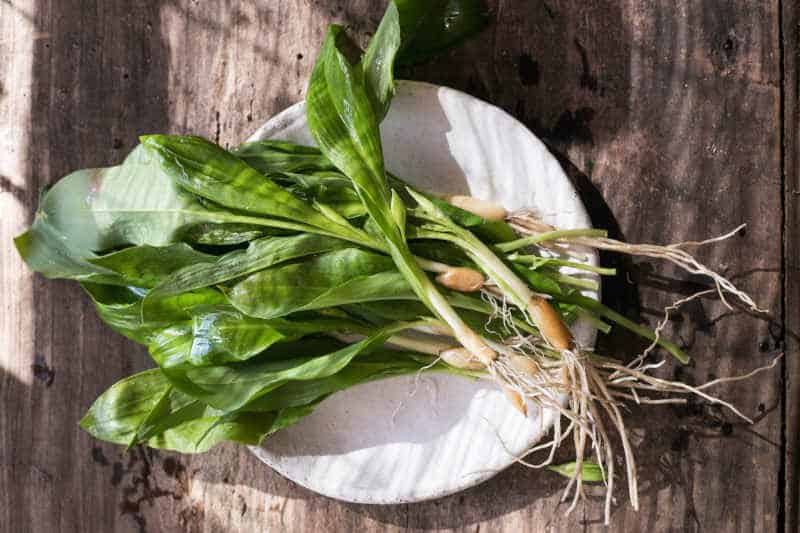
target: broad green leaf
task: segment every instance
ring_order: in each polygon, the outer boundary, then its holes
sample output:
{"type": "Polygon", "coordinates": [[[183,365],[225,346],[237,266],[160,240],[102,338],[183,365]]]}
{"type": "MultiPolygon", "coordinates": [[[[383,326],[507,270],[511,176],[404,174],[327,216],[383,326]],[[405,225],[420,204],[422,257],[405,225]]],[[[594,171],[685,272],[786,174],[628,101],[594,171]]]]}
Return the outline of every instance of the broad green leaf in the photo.
{"type": "Polygon", "coordinates": [[[277,413],[238,413],[233,415],[213,415],[188,420],[149,438],[146,443],[149,447],[176,451],[182,453],[202,453],[206,452],[223,441],[230,441],[248,445],[257,445],[268,435],[278,429],[275,425],[277,418],[277,413]]]}
{"type": "Polygon", "coordinates": [[[149,306],[146,320],[142,316],[142,300],[147,293],[145,289],[89,283],[81,283],[92,299],[99,317],[115,331],[139,343],[147,344],[156,332],[171,325],[185,323],[191,320],[192,316],[190,310],[199,306],[213,306],[226,304],[227,300],[222,293],[214,289],[201,289],[185,292],[161,299],[149,306]]]}
{"type": "Polygon", "coordinates": [[[243,363],[204,367],[187,366],[171,368],[164,373],[176,387],[207,404],[227,412],[237,410],[261,396],[289,382],[310,380],[328,377],[340,371],[358,355],[367,354],[384,344],[388,337],[400,330],[408,328],[408,323],[390,325],[377,331],[363,340],[327,354],[311,357],[299,352],[295,357],[276,360],[269,358],[257,358],[243,363]]]}
{"type": "Polygon", "coordinates": [[[128,447],[147,441],[149,437],[162,433],[167,429],[178,425],[185,421],[195,419],[203,416],[206,410],[206,406],[189,396],[182,393],[170,384],[164,391],[152,407],[149,412],[143,415],[128,442],[128,447]]]}
{"type": "Polygon", "coordinates": [[[328,377],[311,380],[290,382],[260,397],[243,408],[248,411],[270,411],[304,405],[355,385],[384,378],[415,373],[434,361],[432,357],[415,359],[403,352],[391,350],[382,350],[375,353],[355,359],[340,371],[328,377]]]}
{"type": "Polygon", "coordinates": [[[312,174],[285,173],[272,176],[276,181],[296,195],[309,202],[326,204],[342,216],[348,218],[360,217],[366,214],[366,210],[348,178],[339,172],[325,171],[317,171],[312,174]]]}
{"type": "Polygon", "coordinates": [[[200,252],[183,243],[178,243],[167,246],[157,247],[148,245],[129,247],[119,251],[89,259],[90,264],[110,270],[119,274],[124,284],[140,287],[152,287],[175,271],[190,265],[213,262],[217,260],[216,256],[200,252]]]}
{"type": "MultiPolygon", "coordinates": [[[[265,438],[300,421],[303,418],[311,414],[325,397],[321,397],[316,400],[302,405],[284,408],[276,412],[276,417],[269,429],[264,434],[259,442],[265,438]]],[[[243,418],[257,418],[258,413],[243,413],[237,414],[243,418]]],[[[237,442],[242,442],[241,437],[237,436],[237,442]]]]}
{"type": "Polygon", "coordinates": [[[173,387],[158,368],[130,376],[116,383],[102,394],[93,404],[80,423],[81,427],[96,438],[120,444],[128,444],[134,436],[143,422],[169,392],[173,387]]]}
{"type": "Polygon", "coordinates": [[[225,440],[252,445],[258,444],[266,437],[295,423],[312,412],[323,398],[319,398],[306,404],[288,407],[270,412],[235,412],[227,413],[207,406],[187,396],[172,388],[156,408],[150,412],[146,420],[140,427],[133,444],[143,442],[152,447],[164,448],[189,453],[200,453],[208,450],[225,440]]]}
{"type": "MultiPolygon", "coordinates": [[[[260,354],[277,343],[286,343],[309,335],[333,332],[364,331],[360,325],[351,320],[320,317],[296,320],[275,319],[263,320],[244,315],[229,306],[220,305],[216,306],[199,306],[188,310],[192,320],[172,324],[155,333],[149,340],[150,354],[163,369],[184,365],[207,366],[241,362],[260,354]]],[[[269,358],[279,358],[288,351],[292,358],[297,346],[283,350],[271,348],[269,358]]],[[[304,343],[310,348],[312,341],[304,339],[304,343]]],[[[330,342],[325,343],[326,348],[330,348],[330,342]]]]}
{"type": "Polygon", "coordinates": [[[184,453],[198,453],[206,451],[226,439],[245,444],[258,444],[266,436],[295,422],[310,412],[315,404],[293,407],[274,412],[228,414],[207,406],[175,389],[158,368],[136,374],[114,384],[97,399],[80,422],[81,427],[96,438],[110,442],[125,445],[142,442],[151,447],[174,450],[184,453]]]}
{"type": "Polygon", "coordinates": [[[248,412],[239,412],[189,421],[170,429],[148,441],[149,446],[169,449],[186,453],[203,453],[223,441],[230,441],[248,445],[258,445],[266,438],[278,431],[294,424],[312,412],[320,402],[317,402],[273,412],[264,413],[248,412]]]}
{"type": "Polygon", "coordinates": [[[81,281],[94,281],[98,283],[110,283],[117,284],[123,282],[119,274],[104,268],[89,263],[86,259],[91,256],[91,252],[83,251],[77,251],[71,248],[67,237],[62,234],[59,229],[50,224],[41,212],[37,212],[33,225],[28,231],[15,238],[14,242],[16,249],[29,268],[49,278],[63,278],[81,281]]]}
{"type": "Polygon", "coordinates": [[[291,329],[291,323],[272,323],[246,316],[236,311],[223,308],[211,308],[194,314],[192,322],[192,344],[190,354],[191,363],[195,365],[209,365],[243,361],[265,350],[274,343],[302,336],[306,332],[301,329],[291,329]],[[280,328],[285,325],[286,329],[280,328]]]}
{"type": "Polygon", "coordinates": [[[149,135],[141,138],[142,144],[160,160],[162,168],[182,188],[227,208],[269,217],[276,217],[295,222],[300,230],[312,226],[319,228],[329,227],[332,222],[307,203],[295,197],[239,158],[215,144],[197,136],[149,135]]]}
{"type": "MultiPolygon", "coordinates": [[[[351,319],[335,318],[297,314],[290,320],[280,318],[265,320],[247,316],[226,307],[218,306],[212,310],[194,309],[193,331],[194,341],[192,355],[194,365],[205,364],[213,359],[214,364],[242,361],[265,350],[277,342],[285,343],[311,335],[331,333],[365,332],[364,326],[351,319]]],[[[305,343],[310,343],[310,339],[304,339],[305,343]]]]}
{"type": "Polygon", "coordinates": [[[149,314],[150,303],[168,296],[195,289],[215,285],[259,271],[274,265],[295,259],[336,250],[349,245],[344,241],[314,234],[301,234],[296,236],[280,237],[269,237],[250,242],[247,249],[230,252],[220,257],[213,263],[198,263],[185,267],[163,280],[148,294],[145,304],[145,314],[149,314]]]}
{"type": "Polygon", "coordinates": [[[232,305],[246,314],[262,318],[275,318],[299,311],[318,309],[359,302],[392,299],[416,299],[404,277],[398,273],[391,259],[383,255],[354,248],[348,248],[319,255],[300,262],[261,270],[236,283],[225,291],[232,305]]]}
{"type": "MultiPolygon", "coordinates": [[[[211,364],[209,358],[192,358],[192,348],[195,342],[192,325],[187,321],[157,330],[149,339],[148,348],[152,359],[164,370],[168,372],[175,371],[176,381],[181,381],[179,377],[184,370],[191,366],[216,366],[246,361],[250,363],[291,359],[296,358],[298,353],[311,357],[323,355],[341,348],[344,344],[334,338],[315,334],[338,329],[333,327],[327,328],[323,325],[315,326],[318,331],[312,331],[313,327],[309,327],[308,336],[295,340],[290,335],[268,346],[268,349],[249,358],[227,354],[219,359],[215,364],[211,364]]],[[[194,389],[187,381],[183,390],[191,394],[194,389]]],[[[342,327],[341,331],[348,331],[348,327],[342,327]]]]}
{"type": "Polygon", "coordinates": [[[141,310],[141,302],[143,291],[135,288],[83,282],[82,286],[93,300],[97,314],[111,329],[124,336],[139,343],[145,344],[154,330],[161,326],[149,326],[142,321],[141,310]]]}
{"type": "Polygon", "coordinates": [[[295,144],[287,141],[269,140],[249,142],[242,145],[237,149],[233,153],[249,165],[265,175],[269,175],[286,172],[293,173],[304,171],[335,170],[335,166],[322,155],[318,149],[295,144]]]}
{"type": "MultiPolygon", "coordinates": [[[[253,166],[257,165],[258,157],[269,159],[273,157],[298,157],[293,170],[271,176],[277,182],[307,200],[315,199],[328,204],[347,217],[360,216],[366,212],[362,205],[356,206],[354,200],[359,200],[350,180],[345,176],[315,147],[294,144],[288,141],[259,141],[247,150],[260,155],[252,156],[253,166]],[[273,143],[280,143],[287,151],[280,151],[273,155],[273,143]],[[301,170],[307,174],[297,174],[301,170]]],[[[481,238],[491,243],[512,241],[519,237],[505,221],[488,221],[474,214],[446,202],[430,194],[421,193],[432,201],[456,223],[468,228],[481,238]]],[[[410,185],[398,177],[387,173],[390,186],[402,194],[410,185]]],[[[244,158],[248,163],[252,159],[244,158]]],[[[265,166],[260,170],[267,170],[265,166]]]]}
{"type": "Polygon", "coordinates": [[[108,281],[109,271],[86,261],[97,253],[129,245],[164,246],[178,241],[181,233],[187,226],[210,221],[224,221],[226,214],[213,211],[199,204],[192,196],[181,190],[161,171],[157,161],[141,147],[136,147],[121,166],[77,171],[63,178],[43,195],[31,229],[15,240],[19,253],[30,267],[48,277],[65,278],[101,282],[108,281]]]}

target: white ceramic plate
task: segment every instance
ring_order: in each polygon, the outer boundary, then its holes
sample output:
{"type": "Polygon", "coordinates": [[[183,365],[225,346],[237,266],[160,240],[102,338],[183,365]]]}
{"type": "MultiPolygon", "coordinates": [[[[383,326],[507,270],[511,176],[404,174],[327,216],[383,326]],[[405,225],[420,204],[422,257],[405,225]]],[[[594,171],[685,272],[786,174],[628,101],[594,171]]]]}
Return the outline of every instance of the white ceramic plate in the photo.
{"type": "MultiPolygon", "coordinates": [[[[318,493],[350,502],[385,504],[420,501],[448,495],[484,481],[511,464],[513,458],[544,437],[554,422],[554,412],[534,410],[527,419],[518,413],[492,383],[442,375],[423,375],[415,385],[414,377],[399,377],[361,385],[333,395],[304,420],[268,439],[263,446],[250,448],[260,459],[291,480],[318,493]]],[[[531,206],[547,221],[561,228],[589,227],[589,218],[574,188],[546,147],[520,123],[498,108],[453,89],[417,82],[401,82],[381,130],[387,169],[422,188],[451,193],[465,193],[499,202],[511,210],[531,206]]],[[[307,126],[304,104],[298,103],[268,121],[249,140],[286,139],[305,144],[314,144],[307,126]]],[[[590,325],[579,323],[572,329],[583,346],[593,346],[595,333],[590,325]]],[[[596,265],[596,256],[588,260],[596,265]]]]}

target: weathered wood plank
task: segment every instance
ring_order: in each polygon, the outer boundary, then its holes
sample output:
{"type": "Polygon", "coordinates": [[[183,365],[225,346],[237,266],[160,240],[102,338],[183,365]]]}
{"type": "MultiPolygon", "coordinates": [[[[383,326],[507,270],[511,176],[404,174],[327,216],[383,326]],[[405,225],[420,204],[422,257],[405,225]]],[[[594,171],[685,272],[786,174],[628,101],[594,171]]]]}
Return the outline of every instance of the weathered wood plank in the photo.
{"type": "Polygon", "coordinates": [[[783,189],[785,213],[784,222],[784,314],[785,322],[784,335],[786,355],[783,384],[785,395],[783,442],[785,446],[785,452],[783,505],[784,531],[797,531],[800,526],[800,482],[798,452],[800,448],[800,368],[800,310],[797,305],[800,300],[800,210],[797,203],[800,198],[800,77],[797,72],[800,67],[800,10],[796,2],[784,2],[782,14],[782,42],[784,82],[783,137],[783,189]]]}
{"type": "Polygon", "coordinates": [[[4,183],[2,238],[2,292],[10,296],[11,314],[4,309],[2,410],[0,424],[3,442],[2,529],[9,531],[76,531],[88,528],[100,531],[136,529],[137,524],[129,515],[138,495],[127,494],[124,486],[112,484],[112,470],[124,469],[128,459],[120,458],[120,450],[98,444],[76,426],[81,414],[97,394],[124,374],[149,366],[141,350],[109,333],[94,316],[93,308],[75,284],[44,281],[24,269],[10,242],[30,220],[39,190],[70,170],[87,166],[102,166],[119,160],[139,131],[166,129],[167,123],[163,43],[156,3],[97,2],[0,2],[4,42],[1,64],[7,65],[8,58],[28,69],[3,72],[3,101],[10,103],[12,113],[2,113],[3,129],[10,132],[14,165],[9,171],[8,184],[4,183]],[[7,218],[6,206],[17,218],[7,218]]]}
{"type": "MultiPolygon", "coordinates": [[[[514,467],[475,489],[431,503],[381,507],[349,505],[316,496],[273,473],[242,448],[226,445],[201,458],[118,448],[93,442],[75,424],[95,396],[112,382],[148,364],[142,352],[103,328],[74,285],[41,280],[27,273],[7,242],[28,223],[38,189],[71,169],[116,162],[142,132],[153,131],[193,132],[233,145],[273,114],[300,99],[327,22],[347,22],[362,35],[377,24],[383,3],[356,1],[229,2],[9,1],[0,4],[0,126],[3,157],[0,287],[13,311],[0,315],[2,378],[0,421],[0,522],[8,531],[59,531],[388,530],[415,529],[521,531],[595,529],[602,514],[597,500],[565,519],[556,507],[562,481],[555,476],[514,467]]],[[[780,287],[781,244],[774,230],[781,225],[780,120],[778,2],[646,2],[493,0],[494,27],[462,49],[408,72],[408,76],[457,87],[499,105],[527,123],[559,155],[579,186],[597,224],[613,228],[630,240],[664,242],[720,234],[744,220],[750,224],[744,236],[700,253],[713,266],[721,265],[778,316],[784,300],[790,325],[798,323],[790,302],[797,302],[794,191],[797,165],[786,158],[787,294],[780,287]]],[[[780,463],[780,389],[777,373],[767,373],[748,383],[722,389],[722,395],[763,418],[751,429],[712,408],[633,410],[631,421],[643,473],[642,511],[636,515],[621,504],[614,513],[614,530],[776,530],[780,463]]],[[[683,376],[698,381],[753,369],[779,350],[780,328],[707,301],[689,308],[673,331],[698,357],[683,376]]],[[[639,294],[622,277],[604,289],[609,302],[655,323],[659,309],[693,286],[676,272],[654,264],[656,272],[679,278],[665,293],[647,263],[622,264],[642,284],[639,294]]],[[[796,431],[787,412],[787,435],[794,450],[796,431]]],[[[616,338],[606,345],[631,349],[630,340],[616,338]]],[[[784,38],[797,23],[784,15],[784,38]]],[[[790,381],[788,406],[799,394],[790,381]]]]}

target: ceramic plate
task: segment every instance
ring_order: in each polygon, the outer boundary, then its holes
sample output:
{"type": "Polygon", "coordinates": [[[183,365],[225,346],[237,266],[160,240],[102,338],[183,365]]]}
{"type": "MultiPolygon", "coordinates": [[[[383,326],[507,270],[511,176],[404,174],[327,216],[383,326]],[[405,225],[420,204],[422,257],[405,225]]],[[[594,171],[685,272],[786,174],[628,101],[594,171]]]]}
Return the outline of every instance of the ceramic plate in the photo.
{"type": "MultiPolygon", "coordinates": [[[[318,493],[350,502],[384,504],[414,502],[448,495],[484,481],[514,462],[511,454],[519,454],[544,437],[554,422],[554,412],[534,410],[527,419],[516,411],[492,383],[442,375],[425,375],[417,379],[405,376],[363,384],[331,396],[304,420],[268,439],[261,447],[250,448],[261,460],[291,480],[318,493]]],[[[421,188],[449,193],[460,193],[497,201],[510,210],[532,206],[546,221],[561,228],[589,227],[590,220],[574,188],[546,147],[523,125],[498,108],[453,89],[417,82],[401,82],[381,130],[387,169],[421,188]]],[[[307,126],[304,104],[299,102],[267,122],[249,140],[284,139],[306,144],[314,144],[307,126]]],[[[587,324],[577,323],[573,329],[578,340],[587,347],[594,344],[594,330],[587,324]]],[[[596,265],[596,256],[587,260],[596,265]]]]}

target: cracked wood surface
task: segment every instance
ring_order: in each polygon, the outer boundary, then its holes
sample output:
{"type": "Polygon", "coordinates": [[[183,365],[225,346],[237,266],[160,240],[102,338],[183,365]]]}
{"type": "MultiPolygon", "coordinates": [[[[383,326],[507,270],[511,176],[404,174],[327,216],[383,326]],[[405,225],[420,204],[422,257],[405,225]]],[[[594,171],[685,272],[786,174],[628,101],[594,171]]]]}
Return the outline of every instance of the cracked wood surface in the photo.
{"type": "MultiPolygon", "coordinates": [[[[566,518],[557,504],[563,482],[553,474],[512,467],[485,484],[441,500],[415,505],[373,506],[347,504],[317,496],[270,471],[245,450],[229,444],[197,458],[96,443],[76,423],[95,397],[119,378],[149,366],[145,352],[103,327],[76,284],[44,280],[26,271],[10,242],[30,222],[39,190],[72,169],[116,163],[143,132],[198,133],[228,146],[245,138],[266,119],[301,98],[327,23],[344,21],[363,39],[377,25],[385,3],[368,1],[292,0],[283,2],[68,0],[0,0],[0,279],[3,307],[0,317],[0,531],[383,531],[387,530],[542,531],[602,530],[602,503],[597,496],[566,518]]],[[[662,243],[715,236],[747,221],[747,231],[724,243],[699,251],[700,258],[725,272],[771,311],[771,319],[756,318],[706,299],[679,312],[669,332],[695,355],[693,365],[664,372],[694,382],[752,370],[786,348],[784,368],[718,391],[758,420],[754,426],[743,425],[716,407],[694,402],[685,407],[631,408],[628,420],[641,467],[641,510],[636,514],[619,491],[612,531],[796,531],[797,522],[796,458],[800,368],[797,363],[798,241],[798,14],[792,1],[492,0],[493,26],[465,46],[402,76],[455,87],[502,107],[529,126],[557,155],[580,191],[595,224],[629,240],[662,243]]],[[[698,287],[701,281],[651,261],[624,261],[603,256],[622,273],[603,287],[607,303],[654,326],[664,306],[698,287]]],[[[601,341],[605,349],[631,354],[641,347],[627,336],[614,335],[601,341]]]]}

